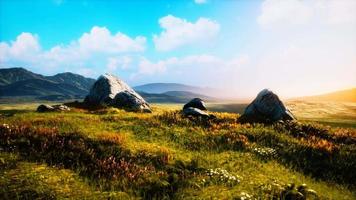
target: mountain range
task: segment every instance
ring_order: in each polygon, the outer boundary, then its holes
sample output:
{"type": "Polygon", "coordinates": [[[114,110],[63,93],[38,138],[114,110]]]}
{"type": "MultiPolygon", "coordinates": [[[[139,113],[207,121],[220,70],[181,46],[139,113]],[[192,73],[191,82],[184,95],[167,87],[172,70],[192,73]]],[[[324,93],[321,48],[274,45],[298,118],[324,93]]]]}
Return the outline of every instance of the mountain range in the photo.
{"type": "MultiPolygon", "coordinates": [[[[54,101],[74,99],[83,99],[88,94],[90,89],[94,83],[96,79],[89,78],[76,74],[68,72],[57,74],[53,76],[46,76],[34,73],[23,68],[8,68],[4,69],[0,69],[0,98],[9,100],[23,98],[27,100],[45,100],[54,101]]],[[[212,101],[217,99],[203,94],[207,92],[209,88],[203,88],[192,86],[175,83],[154,83],[150,84],[142,85],[133,88],[145,98],[149,102],[162,102],[183,103],[188,101],[193,98],[197,97],[202,98],[208,101],[212,101]]]]}
{"type": "Polygon", "coordinates": [[[94,84],[95,80],[91,78],[87,78],[80,75],[68,72],[62,73],[57,74],[53,76],[46,76],[39,74],[34,73],[27,70],[23,68],[9,68],[7,69],[0,69],[0,97],[5,98],[14,98],[23,97],[39,99],[44,100],[56,100],[71,99],[82,98],[86,95],[93,84],[94,84]]]}

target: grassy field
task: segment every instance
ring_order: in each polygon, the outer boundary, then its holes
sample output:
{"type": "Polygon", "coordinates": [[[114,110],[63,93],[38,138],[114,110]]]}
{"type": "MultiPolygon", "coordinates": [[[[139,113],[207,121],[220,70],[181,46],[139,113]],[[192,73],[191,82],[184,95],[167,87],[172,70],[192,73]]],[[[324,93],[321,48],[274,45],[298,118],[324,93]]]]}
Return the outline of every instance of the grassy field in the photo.
{"type": "MultiPolygon", "coordinates": [[[[208,104],[209,108],[217,118],[209,121],[181,117],[179,110],[182,106],[177,104],[153,105],[153,114],[132,113],[113,108],[96,110],[73,109],[65,113],[37,113],[33,111],[39,103],[27,104],[0,104],[0,199],[193,199],[275,199],[297,193],[297,187],[304,184],[316,193],[319,199],[356,199],[355,185],[356,173],[356,105],[347,103],[321,103],[294,101],[287,104],[301,122],[269,125],[255,124],[238,124],[236,120],[245,105],[237,104],[208,104]]],[[[317,199],[311,190],[307,199],[317,199]]],[[[306,193],[300,186],[300,193],[306,193]]]]}
{"type": "MultiPolygon", "coordinates": [[[[356,128],[356,103],[348,102],[341,102],[319,101],[301,101],[296,100],[292,101],[287,101],[286,104],[293,113],[297,118],[299,120],[303,122],[316,122],[335,127],[347,127],[356,128]]],[[[207,105],[209,109],[216,112],[222,112],[237,113],[242,114],[245,108],[249,104],[237,103],[211,103],[207,105]]]]}

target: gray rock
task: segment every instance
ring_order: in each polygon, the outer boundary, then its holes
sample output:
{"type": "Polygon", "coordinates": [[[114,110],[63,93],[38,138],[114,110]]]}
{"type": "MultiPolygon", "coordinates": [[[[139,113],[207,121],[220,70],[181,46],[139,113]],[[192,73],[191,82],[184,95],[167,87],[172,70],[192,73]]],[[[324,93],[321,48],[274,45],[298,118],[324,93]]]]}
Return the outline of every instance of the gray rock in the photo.
{"type": "Polygon", "coordinates": [[[295,118],[292,113],[288,110],[278,96],[268,89],[263,89],[257,96],[246,108],[243,115],[238,120],[243,123],[247,122],[252,123],[256,122],[259,123],[272,123],[281,120],[283,121],[294,120],[295,118]]]}
{"type": "Polygon", "coordinates": [[[207,113],[207,109],[203,100],[199,98],[195,98],[193,99],[183,106],[183,114],[186,116],[190,116],[208,118],[214,118],[214,116],[207,113]]]}
{"type": "Polygon", "coordinates": [[[42,104],[38,106],[37,111],[38,112],[48,112],[55,111],[55,109],[51,106],[46,104],[42,104]]]}
{"type": "Polygon", "coordinates": [[[46,104],[42,104],[38,106],[37,111],[38,112],[46,112],[61,111],[70,111],[70,108],[68,106],[62,105],[55,105],[51,106],[46,104]]]}
{"type": "Polygon", "coordinates": [[[70,111],[70,108],[68,106],[64,105],[60,105],[62,104],[58,105],[53,105],[52,107],[57,111],[70,111]]]}
{"type": "Polygon", "coordinates": [[[149,105],[143,98],[124,82],[117,77],[109,74],[104,75],[100,76],[91,89],[89,94],[87,96],[84,101],[87,104],[117,107],[118,108],[123,108],[132,111],[151,112],[151,109],[149,105]]]}
{"type": "Polygon", "coordinates": [[[208,113],[197,108],[189,107],[184,109],[183,110],[183,114],[186,116],[192,116],[197,117],[199,116],[208,118],[211,116],[208,113]]]}
{"type": "Polygon", "coordinates": [[[195,98],[193,99],[186,104],[184,105],[183,109],[190,108],[188,107],[197,108],[201,110],[207,110],[206,105],[205,107],[205,103],[202,99],[198,98],[195,98]]]}

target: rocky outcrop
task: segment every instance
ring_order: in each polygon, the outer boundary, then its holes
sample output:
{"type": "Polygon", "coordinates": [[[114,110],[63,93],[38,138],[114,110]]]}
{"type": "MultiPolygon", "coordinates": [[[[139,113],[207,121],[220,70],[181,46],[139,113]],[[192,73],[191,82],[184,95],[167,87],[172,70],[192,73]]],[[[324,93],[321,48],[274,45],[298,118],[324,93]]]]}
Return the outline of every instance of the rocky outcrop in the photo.
{"type": "Polygon", "coordinates": [[[243,115],[239,118],[239,122],[245,123],[247,122],[252,123],[256,122],[257,123],[272,123],[281,120],[283,121],[294,120],[295,118],[292,113],[288,110],[278,96],[268,89],[263,89],[257,96],[246,108],[243,115]]]}
{"type": "Polygon", "coordinates": [[[68,106],[62,105],[53,105],[51,106],[46,104],[42,104],[38,106],[37,111],[38,112],[46,112],[61,111],[70,111],[70,108],[68,106]]]}
{"type": "Polygon", "coordinates": [[[147,112],[151,112],[151,109],[149,105],[143,98],[124,82],[117,77],[109,74],[104,75],[100,76],[91,89],[89,94],[87,96],[84,101],[87,104],[97,106],[97,105],[117,107],[118,108],[122,108],[131,111],[147,112]]]}

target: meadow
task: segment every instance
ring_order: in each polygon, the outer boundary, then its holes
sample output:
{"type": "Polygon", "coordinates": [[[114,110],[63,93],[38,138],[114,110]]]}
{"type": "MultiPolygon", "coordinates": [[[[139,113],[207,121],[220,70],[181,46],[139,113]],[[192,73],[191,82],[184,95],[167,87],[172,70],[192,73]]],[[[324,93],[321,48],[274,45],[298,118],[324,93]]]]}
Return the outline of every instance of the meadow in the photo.
{"type": "Polygon", "coordinates": [[[0,199],[184,199],[280,199],[300,192],[309,199],[356,199],[356,103],[343,103],[292,101],[287,103],[299,122],[278,123],[270,125],[256,124],[241,124],[236,121],[245,104],[207,104],[216,119],[185,118],[180,114],[181,104],[153,104],[153,113],[134,113],[112,108],[90,110],[75,108],[68,112],[36,113],[35,109],[38,103],[24,104],[0,104],[0,199]]]}

